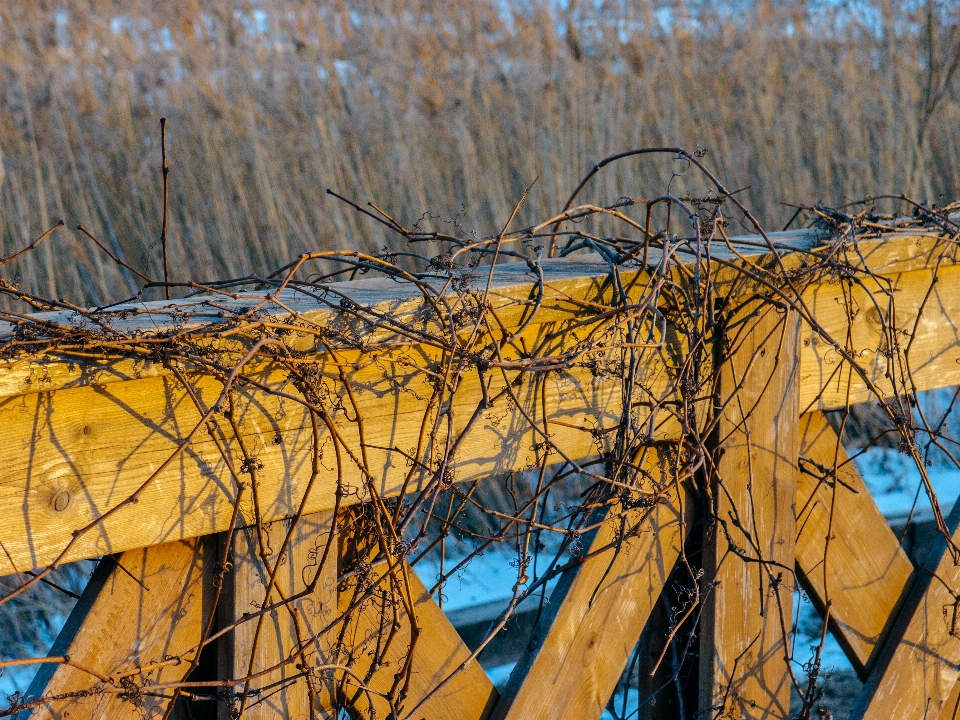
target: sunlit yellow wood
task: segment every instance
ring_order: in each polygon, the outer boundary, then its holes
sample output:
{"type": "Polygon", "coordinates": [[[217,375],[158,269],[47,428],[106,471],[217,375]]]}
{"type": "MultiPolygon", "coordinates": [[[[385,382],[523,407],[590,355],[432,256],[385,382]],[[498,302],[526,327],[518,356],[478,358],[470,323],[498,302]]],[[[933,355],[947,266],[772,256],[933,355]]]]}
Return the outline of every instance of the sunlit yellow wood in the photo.
{"type": "MultiPolygon", "coordinates": [[[[497,701],[498,693],[476,659],[469,660],[471,653],[413,569],[404,562],[390,571],[385,564],[374,565],[361,584],[354,574],[341,585],[338,600],[341,613],[349,618],[346,626],[338,625],[334,631],[339,640],[337,661],[351,668],[352,673],[339,675],[337,700],[354,717],[396,717],[405,720],[428,718],[467,720],[487,720],[497,701]]],[[[350,572],[357,557],[373,557],[380,545],[369,529],[357,531],[348,520],[344,524],[342,552],[344,576],[350,572]]]]}
{"type": "Polygon", "coordinates": [[[717,463],[711,487],[716,520],[708,530],[704,550],[705,592],[700,655],[700,711],[704,717],[749,718],[759,720],[786,720],[790,715],[791,684],[785,666],[792,620],[794,546],[796,535],[795,495],[799,444],[798,427],[798,354],[799,320],[792,314],[784,316],[769,306],[752,307],[758,315],[728,335],[728,359],[721,365],[717,463]]]}
{"type": "Polygon", "coordinates": [[[88,672],[69,665],[43,665],[27,694],[33,697],[62,697],[21,715],[21,719],[57,720],[69,717],[96,720],[138,720],[144,717],[160,717],[167,708],[170,689],[142,693],[143,686],[181,682],[197,654],[203,625],[211,609],[204,607],[204,586],[209,586],[215,560],[215,543],[191,539],[125,552],[116,560],[109,558],[102,561],[49,654],[68,657],[71,662],[114,680],[102,683],[88,672]]]}
{"type": "Polygon", "coordinates": [[[681,552],[685,528],[691,517],[689,487],[678,494],[673,488],[655,508],[630,512],[624,521],[607,522],[598,530],[587,551],[592,556],[578,569],[560,580],[526,653],[518,663],[494,716],[497,720],[547,720],[558,717],[599,718],[615,688],[665,583],[681,552]]]}
{"type": "MultiPolygon", "coordinates": [[[[847,349],[882,395],[887,397],[915,389],[919,391],[960,384],[960,293],[955,291],[960,284],[960,266],[946,265],[935,273],[933,268],[888,276],[881,283],[868,279],[859,284],[821,282],[809,288],[804,297],[816,320],[842,348],[847,349]],[[899,360],[909,348],[908,365],[904,366],[899,360]]],[[[842,354],[808,326],[803,330],[800,409],[831,409],[875,399],[875,395],[849,365],[842,363],[842,354]]]]}
{"type": "MultiPolygon", "coordinates": [[[[955,689],[960,672],[960,566],[955,564],[944,540],[940,539],[916,574],[911,588],[877,661],[851,714],[851,720],[878,720],[890,718],[939,718],[945,706],[956,700],[955,689]]],[[[960,517],[959,503],[948,520],[949,527],[957,528],[960,517]]],[[[960,530],[954,529],[953,542],[960,541],[960,530]]]]}
{"type": "Polygon", "coordinates": [[[913,566],[840,443],[823,413],[815,412],[801,418],[800,469],[797,492],[797,568],[806,590],[822,610],[829,601],[832,630],[854,667],[863,676],[872,667],[876,649],[880,645],[910,582],[913,566]]]}
{"type": "MultiPolygon", "coordinates": [[[[174,453],[194,429],[202,415],[169,370],[145,360],[63,362],[44,359],[9,363],[0,370],[0,514],[1,574],[44,566],[57,557],[76,532],[131,496],[174,453]]],[[[315,299],[290,300],[298,319],[335,327],[389,345],[383,349],[330,355],[307,333],[290,339],[291,346],[308,353],[337,433],[352,451],[360,450],[360,431],[339,374],[342,365],[362,411],[368,468],[359,468],[347,452],[342,454],[342,481],[349,490],[345,503],[364,498],[369,476],[383,495],[419,488],[431,475],[409,466],[419,444],[421,462],[436,456],[423,445],[422,418],[437,410],[430,402],[433,387],[419,370],[437,365],[438,350],[382,328],[368,328],[348,312],[319,307],[315,299]]],[[[948,291],[960,281],[949,245],[935,238],[909,236],[862,242],[858,253],[848,248],[845,256],[858,264],[860,256],[893,280],[894,308],[869,306],[864,291],[853,285],[852,352],[882,394],[903,390],[905,382],[919,390],[960,383],[960,294],[948,291]],[[906,336],[881,337],[884,317],[894,317],[907,328],[920,317],[910,353],[911,377],[889,369],[883,351],[906,336]],[[935,271],[920,268],[946,252],[936,287],[928,294],[935,271]]],[[[455,431],[477,415],[451,466],[457,482],[528,467],[544,437],[530,425],[546,411],[559,458],[579,460],[603,450],[612,433],[595,433],[620,421],[621,381],[614,366],[592,362],[517,387],[519,410],[506,389],[518,373],[485,372],[489,397],[500,397],[483,409],[480,373],[468,368],[454,396],[455,431]]],[[[65,559],[76,559],[220,531],[228,527],[236,486],[215,444],[201,428],[188,449],[143,489],[137,500],[76,540],[65,559]]],[[[299,505],[310,474],[311,425],[306,411],[292,401],[247,388],[237,391],[235,415],[243,448],[222,414],[213,417],[237,472],[254,468],[261,491],[265,521],[291,516],[299,505]]],[[[535,321],[524,332],[527,348],[543,340],[548,352],[560,353],[583,339],[586,325],[565,332],[611,301],[606,264],[589,257],[544,262],[544,293],[535,321]]],[[[800,380],[800,409],[836,407],[846,402],[870,399],[866,386],[842,365],[838,350],[803,329],[800,380]]],[[[514,262],[497,269],[490,300],[505,328],[517,327],[538,303],[528,266],[514,262]]],[[[417,292],[392,281],[374,280],[338,286],[360,304],[386,316],[413,320],[425,311],[417,292]]],[[[840,282],[826,276],[804,290],[803,303],[826,334],[845,347],[850,323],[840,282]]],[[[645,385],[667,400],[673,390],[672,368],[683,353],[679,347],[644,351],[645,385]]],[[[337,474],[331,433],[322,426],[323,468],[305,507],[311,512],[333,508],[337,474]]],[[[154,329],[173,320],[163,303],[154,303],[147,314],[116,321],[122,329],[154,329]]],[[[285,369],[250,366],[250,374],[267,385],[296,395],[285,369]]],[[[215,404],[223,385],[212,377],[195,377],[188,372],[205,409],[215,404]]],[[[176,306],[194,324],[219,320],[218,312],[191,299],[176,306]]],[[[820,241],[808,233],[774,237],[785,251],[812,249],[820,241]]],[[[733,284],[734,270],[721,267],[717,272],[717,288],[755,292],[749,281],[733,284]]],[[[761,241],[756,237],[740,247],[754,262],[771,266],[761,241]]],[[[655,419],[657,438],[676,437],[680,429],[663,411],[655,419]]],[[[787,252],[783,264],[794,268],[810,261],[803,253],[787,252]]],[[[258,299],[252,295],[222,302],[247,307],[258,299]]],[[[240,524],[253,518],[249,495],[240,524]]],[[[718,246],[715,257],[733,260],[732,253],[718,246]]],[[[445,438],[445,422],[436,441],[445,438]]]]}
{"type": "MultiPolygon", "coordinates": [[[[308,583],[315,583],[314,592],[296,599],[269,613],[241,623],[230,635],[224,637],[222,677],[232,679],[258,675],[249,684],[242,717],[246,720],[282,720],[301,717],[334,718],[330,675],[318,669],[320,665],[332,663],[330,640],[322,632],[337,616],[337,548],[334,544],[327,550],[332,524],[332,512],[303,515],[294,527],[287,521],[276,521],[259,529],[251,527],[237,531],[233,537],[232,557],[233,567],[224,581],[232,585],[219,614],[223,625],[237,621],[246,613],[256,613],[267,602],[275,604],[302,594],[308,583]],[[268,598],[266,584],[275,568],[274,582],[268,598]],[[320,565],[326,550],[328,559],[320,565]]],[[[240,693],[244,687],[238,684],[233,690],[240,693]]]]}

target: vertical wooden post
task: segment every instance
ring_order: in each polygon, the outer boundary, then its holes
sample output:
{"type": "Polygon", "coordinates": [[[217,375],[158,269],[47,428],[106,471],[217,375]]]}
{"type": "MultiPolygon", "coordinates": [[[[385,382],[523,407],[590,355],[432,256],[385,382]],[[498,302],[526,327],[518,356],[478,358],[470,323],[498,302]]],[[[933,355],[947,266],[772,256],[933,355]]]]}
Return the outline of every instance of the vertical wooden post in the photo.
{"type": "MultiPolygon", "coordinates": [[[[259,532],[255,526],[238,530],[233,537],[231,574],[227,576],[231,591],[223,604],[222,622],[232,622],[247,613],[256,613],[266,602],[274,604],[303,591],[319,572],[319,579],[312,594],[243,622],[229,636],[223,647],[221,674],[231,679],[257,675],[248,685],[248,695],[242,702],[242,717],[246,720],[276,720],[305,717],[317,718],[335,717],[331,695],[332,679],[329,673],[315,671],[316,665],[329,662],[328,649],[316,636],[336,617],[337,547],[332,545],[321,568],[320,563],[333,528],[331,511],[302,516],[292,530],[289,521],[278,521],[262,527],[259,532]],[[279,562],[269,596],[267,586],[271,572],[279,562]],[[290,539],[282,553],[281,549],[288,534],[290,539]]],[[[229,718],[240,706],[235,703],[224,708],[223,716],[229,718]]],[[[243,684],[232,689],[240,693],[243,684]]]]}
{"type": "Polygon", "coordinates": [[[715,518],[706,533],[704,557],[706,595],[701,638],[700,716],[704,718],[759,719],[788,718],[791,688],[787,659],[794,584],[795,506],[799,443],[798,424],[798,362],[799,318],[769,304],[754,303],[733,318],[723,339],[717,411],[717,448],[711,481],[712,503],[715,518]]]}

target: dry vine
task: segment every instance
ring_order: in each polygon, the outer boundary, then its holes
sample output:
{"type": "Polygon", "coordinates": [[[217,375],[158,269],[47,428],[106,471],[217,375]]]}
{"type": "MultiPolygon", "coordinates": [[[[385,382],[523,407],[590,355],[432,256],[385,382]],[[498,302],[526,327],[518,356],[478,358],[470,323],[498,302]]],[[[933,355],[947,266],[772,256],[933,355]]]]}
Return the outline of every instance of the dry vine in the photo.
{"type": "MultiPolygon", "coordinates": [[[[882,281],[852,258],[861,239],[905,229],[939,233],[949,253],[960,236],[955,206],[935,208],[900,197],[875,197],[847,207],[798,207],[821,238],[789,265],[760,224],[705,166],[702,152],[650,147],[609,157],[593,167],[558,214],[532,226],[510,230],[523,198],[497,234],[478,239],[447,222],[441,231],[406,225],[377,207],[338,198],[397,234],[397,249],[372,256],[345,250],[304,254],[270,274],[212,282],[146,282],[139,297],[96,310],[33,294],[0,279],[0,293],[23,308],[0,310],[0,360],[52,363],[104,363],[131,359],[165,368],[195,405],[198,419],[167,459],[131,493],[77,531],[50,566],[22,579],[0,602],[8,602],[47,577],[108,519],[130,508],[200,437],[216,443],[234,496],[233,515],[216,571],[216,595],[198,648],[121,675],[107,676],[62,657],[5,661],[2,665],[60,662],[90,673],[89,693],[117,694],[142,705],[148,697],[227,702],[237,718],[266,691],[255,680],[277,668],[254,669],[232,678],[191,680],[203,646],[222,641],[244,623],[256,624],[317,591],[321,568],[337,561],[341,599],[335,617],[313,636],[303,636],[282,664],[295,665],[309,692],[311,716],[331,707],[372,716],[385,705],[391,717],[415,717],[425,698],[409,703],[408,693],[420,632],[415,619],[408,636],[399,632],[398,614],[414,617],[408,573],[430,559],[440,567],[432,593],[443,603],[444,586],[477,556],[509,547],[516,573],[512,599],[468,660],[474,660],[504,627],[519,606],[533,598],[545,603],[556,579],[586,561],[591,536],[603,523],[615,527],[616,548],[648,530],[649,512],[689,486],[697,498],[684,553],[664,592],[652,663],[638,645],[621,683],[644,689],[642,704],[671,693],[682,717],[691,717],[696,696],[696,652],[704,598],[712,591],[697,542],[712,532],[724,533],[736,548],[736,518],[717,515],[718,417],[741,391],[721,388],[720,367],[739,350],[738,324],[758,301],[795,314],[821,333],[803,299],[803,289],[815,281],[867,288],[885,323],[886,355],[897,380],[892,399],[876,392],[882,434],[892,434],[920,471],[940,529],[958,557],[926,470],[934,448],[960,468],[946,422],[957,396],[939,418],[928,416],[912,384],[907,356],[912,329],[898,326],[882,281]],[[266,470],[239,417],[254,396],[271,408],[295,408],[306,418],[310,441],[300,448],[312,468],[279,551],[266,535],[259,494],[266,470]],[[702,197],[624,197],[609,205],[580,203],[580,193],[606,165],[645,154],[671,158],[712,189],[702,197]],[[598,450],[590,460],[569,456],[554,438],[558,422],[547,413],[549,385],[581,386],[585,377],[617,387],[619,418],[570,428],[590,435],[598,450]],[[276,591],[274,578],[314,488],[324,478],[334,478],[337,531],[316,546],[303,591],[291,596],[276,591]],[[383,447],[370,440],[361,398],[368,389],[354,371],[379,367],[382,386],[416,395],[423,408],[415,447],[383,447]],[[241,524],[254,528],[254,545],[270,575],[261,607],[224,625],[215,608],[231,566],[231,541],[241,524]],[[479,425],[497,426],[507,415],[515,420],[502,434],[531,440],[524,469],[485,479],[459,477],[465,444],[479,425]],[[597,279],[594,302],[549,296],[542,258],[585,257],[607,264],[606,277],[597,279]],[[361,301],[346,280],[373,278],[403,299],[398,309],[361,301]],[[498,295],[498,270],[507,262],[521,263],[531,291],[508,302],[498,295]],[[356,645],[350,630],[364,610],[385,619],[371,644],[356,645]],[[766,256],[762,263],[729,240],[728,231],[735,223],[749,227],[766,256]],[[382,453],[405,460],[405,477],[384,495],[382,453]],[[152,683],[150,672],[178,662],[186,669],[179,682],[152,683]],[[199,389],[200,378],[216,378],[220,391],[213,401],[199,389]],[[175,304],[142,301],[156,291],[182,297],[175,304]],[[468,385],[479,399],[472,408],[456,402],[468,385]],[[908,216],[876,210],[883,203],[911,209],[908,216]],[[443,252],[423,256],[419,248],[439,246],[443,252]],[[253,502],[253,517],[242,513],[243,502],[253,502]]],[[[798,716],[808,719],[822,698],[821,643],[810,657],[789,648],[787,667],[802,704],[798,716]]],[[[798,587],[792,568],[775,564],[757,546],[738,547],[741,561],[760,564],[769,586],[798,587]]],[[[843,364],[874,388],[848,338],[822,336],[843,364]]],[[[48,697],[16,696],[0,714],[5,717],[52,700],[48,697]]],[[[607,708],[615,719],[630,716],[624,695],[607,708]]],[[[58,225],[0,266],[52,237],[58,225]]],[[[837,466],[816,469],[829,484],[837,475],[837,466]]],[[[778,607],[781,623],[790,628],[792,607],[778,607]]],[[[85,231],[116,262],[145,279],[85,231]]],[[[841,432],[854,409],[838,413],[841,432]]]]}

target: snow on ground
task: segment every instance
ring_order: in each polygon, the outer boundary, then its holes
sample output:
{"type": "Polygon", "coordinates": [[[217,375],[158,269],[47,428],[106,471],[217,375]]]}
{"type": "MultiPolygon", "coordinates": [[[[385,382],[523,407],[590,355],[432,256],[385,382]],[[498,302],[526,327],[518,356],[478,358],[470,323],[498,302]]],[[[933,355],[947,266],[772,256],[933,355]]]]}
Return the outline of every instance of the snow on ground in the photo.
{"type": "MultiPolygon", "coordinates": [[[[473,558],[446,581],[443,590],[442,606],[446,613],[502,599],[505,606],[513,595],[513,588],[517,581],[516,553],[505,549],[493,548],[473,558]]],[[[432,557],[418,562],[415,567],[418,576],[428,589],[432,588],[440,578],[440,560],[432,557]]],[[[447,557],[443,567],[445,573],[449,573],[460,562],[461,558],[447,557]]]]}
{"type": "MultiPolygon", "coordinates": [[[[853,458],[854,463],[884,515],[891,519],[906,518],[916,498],[915,518],[929,516],[930,502],[922,486],[920,472],[910,457],[902,454],[895,449],[873,448],[853,458]]],[[[935,465],[926,469],[942,509],[946,513],[960,496],[960,470],[943,465],[935,465]]]]}

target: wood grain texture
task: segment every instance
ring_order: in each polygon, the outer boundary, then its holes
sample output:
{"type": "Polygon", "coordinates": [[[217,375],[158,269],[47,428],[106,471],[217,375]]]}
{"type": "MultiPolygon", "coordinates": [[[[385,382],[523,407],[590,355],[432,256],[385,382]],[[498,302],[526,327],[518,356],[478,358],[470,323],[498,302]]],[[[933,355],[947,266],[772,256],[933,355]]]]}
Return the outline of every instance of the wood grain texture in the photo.
{"type": "MultiPolygon", "coordinates": [[[[423,300],[425,294],[435,299],[444,289],[444,280],[425,281],[424,289],[388,278],[366,278],[323,285],[327,293],[303,293],[291,287],[277,297],[283,306],[272,303],[265,292],[240,292],[233,297],[201,296],[172,301],[154,301],[115,306],[113,312],[98,319],[106,329],[121,334],[139,333],[144,338],[211,327],[226,329],[225,320],[258,307],[261,320],[296,320],[307,329],[334,329],[371,346],[407,346],[415,343],[409,336],[396,332],[396,322],[404,322],[419,333],[445,332],[446,317],[439,327],[436,315],[423,300]],[[375,327],[342,307],[342,297],[372,317],[379,316],[392,321],[375,327]]],[[[539,277],[525,262],[500,263],[491,281],[488,302],[506,328],[517,328],[537,307],[534,325],[576,315],[581,318],[597,309],[608,309],[611,296],[608,263],[596,255],[582,255],[572,259],[542,259],[540,266],[543,282],[542,297],[532,292],[539,277]]],[[[26,394],[172,375],[171,369],[153,361],[149,355],[103,360],[52,353],[47,356],[4,360],[0,365],[0,398],[26,394]]],[[[69,330],[81,322],[72,312],[35,313],[34,318],[69,330]]],[[[461,287],[468,291],[487,293],[486,273],[464,273],[461,287]]],[[[311,334],[289,337],[290,348],[308,352],[314,345],[311,334]]],[[[625,283],[630,282],[643,271],[632,270],[623,275],[625,283]]],[[[0,322],[0,332],[9,331],[13,326],[0,322]]],[[[221,339],[212,345],[222,348],[226,340],[221,339]]],[[[644,286],[642,281],[633,287],[637,292],[644,286]]],[[[446,286],[448,300],[455,294],[446,286]]]]}
{"type": "MultiPolygon", "coordinates": [[[[142,359],[103,363],[51,357],[28,361],[10,361],[0,368],[0,515],[8,521],[0,528],[0,574],[42,567],[56,558],[75,532],[130,496],[175,451],[201,416],[170,371],[142,359]],[[54,512],[52,499],[65,492],[71,497],[66,510],[54,512]]],[[[439,361],[435,350],[328,308],[301,294],[287,300],[302,320],[384,343],[374,353],[330,355],[310,335],[292,340],[294,349],[307,353],[330,405],[338,430],[350,447],[359,448],[360,434],[349,408],[341,408],[344,392],[337,365],[345,362],[365,418],[369,469],[344,462],[345,481],[355,492],[349,501],[363,499],[363,479],[373,475],[383,496],[397,492],[407,475],[407,454],[421,440],[420,423],[433,390],[419,370],[439,361]]],[[[903,378],[889,379],[881,319],[891,316],[908,323],[920,317],[910,357],[918,390],[960,383],[960,294],[948,292],[960,281],[960,269],[948,255],[933,293],[926,297],[934,272],[918,269],[949,248],[943,241],[917,235],[861,242],[858,252],[893,280],[894,307],[870,307],[863,289],[853,285],[853,351],[883,393],[902,387],[903,378]]],[[[551,374],[543,386],[545,404],[531,391],[519,398],[521,411],[504,398],[483,410],[452,465],[458,482],[526,467],[534,460],[530,447],[541,440],[523,416],[538,417],[543,409],[555,420],[552,439],[569,459],[582,459],[598,452],[595,430],[611,427],[620,415],[620,380],[615,375],[582,367],[551,374]]],[[[228,526],[235,486],[213,442],[201,431],[190,447],[139,495],[139,500],[75,542],[65,561],[222,531],[228,526]]],[[[300,406],[247,388],[237,392],[240,437],[260,466],[265,521],[289,517],[299,505],[309,474],[310,419],[300,406]]],[[[605,264],[592,258],[544,263],[544,296],[536,322],[525,331],[529,346],[549,338],[547,348],[558,353],[581,339],[583,331],[563,331],[608,305],[610,293],[605,264]]],[[[804,330],[800,378],[801,408],[829,408],[843,404],[850,381],[853,402],[869,399],[865,386],[842,367],[836,349],[804,330]]],[[[127,308],[140,314],[114,319],[117,329],[146,329],[159,333],[188,317],[187,325],[220,322],[223,312],[200,297],[170,306],[158,303],[127,308]]],[[[411,320],[424,310],[416,291],[385,279],[335,284],[361,307],[411,320]]],[[[497,269],[491,301],[504,323],[518,325],[531,309],[533,279],[526,264],[512,263],[497,269]]],[[[835,339],[845,338],[850,318],[842,302],[842,285],[826,279],[806,289],[803,299],[819,323],[835,339]]],[[[457,391],[453,409],[461,428],[483,398],[477,373],[467,373],[457,391]]],[[[666,398],[672,386],[670,352],[649,351],[645,383],[666,398]]],[[[336,471],[329,454],[306,509],[316,511],[333,508],[336,471]]],[[[271,388],[285,388],[288,372],[276,367],[250,367],[250,375],[271,388]]],[[[196,378],[196,391],[207,408],[216,401],[223,387],[213,377],[196,378]]],[[[814,248],[817,239],[808,233],[774,238],[785,250],[814,248]]],[[[676,437],[679,428],[666,417],[655,418],[658,438],[676,437]]],[[[762,263],[763,243],[757,239],[744,243],[746,253],[762,263]]],[[[224,429],[224,442],[233,458],[240,457],[239,440],[224,429]]],[[[249,293],[226,305],[245,308],[264,296],[249,293]]],[[[805,255],[796,252],[783,257],[788,268],[809,262],[805,255]]],[[[492,394],[504,389],[504,377],[487,373],[492,394]]],[[[412,490],[430,480],[427,472],[412,481],[412,490]]],[[[729,270],[721,270],[716,282],[731,282],[729,270]]],[[[252,510],[245,506],[241,522],[250,522],[252,510]]]]}
{"type": "MultiPolygon", "coordinates": [[[[851,266],[887,277],[931,268],[940,259],[944,268],[957,264],[957,247],[948,240],[923,233],[894,233],[881,238],[847,243],[838,251],[833,247],[818,248],[825,239],[818,231],[803,230],[768,234],[773,246],[782,254],[784,266],[792,270],[809,262],[803,252],[828,253],[851,266]]],[[[93,385],[104,385],[172,374],[170,370],[149,357],[100,360],[92,358],[62,358],[52,355],[40,358],[10,359],[0,362],[0,398],[93,385]]],[[[165,333],[173,329],[186,330],[223,321],[231,313],[263,304],[267,315],[285,318],[289,314],[265,301],[265,292],[240,292],[235,298],[203,296],[173,301],[151,301],[115,307],[115,313],[102,319],[107,327],[118,332],[165,333]]],[[[318,302],[312,297],[289,289],[281,296],[284,306],[293,310],[301,319],[320,327],[341,315],[334,307],[340,296],[347,296],[357,305],[385,315],[409,320],[422,310],[422,294],[412,286],[385,279],[364,279],[329,284],[332,300],[329,306],[318,302]]],[[[608,264],[597,255],[582,255],[575,258],[541,260],[541,267],[545,283],[543,302],[538,314],[538,323],[604,302],[608,264]]],[[[522,319],[529,308],[533,276],[525,263],[501,263],[492,279],[491,305],[508,327],[522,319]]],[[[751,263],[769,265],[769,244],[758,235],[730,239],[734,248],[751,263]]],[[[37,318],[70,328],[78,321],[70,312],[36,313],[37,318]]],[[[714,281],[721,288],[737,279],[737,271],[719,266],[714,281]]],[[[730,262],[739,259],[723,245],[717,244],[711,250],[713,256],[730,262]]],[[[625,285],[633,281],[637,271],[624,268],[621,272],[625,285]]],[[[485,289],[485,276],[473,281],[478,289],[485,289]]],[[[379,335],[368,328],[361,332],[370,339],[379,335]]],[[[653,250],[650,259],[654,264],[659,261],[658,251],[653,250]]],[[[682,262],[685,255],[681,247],[677,255],[682,262]]],[[[0,323],[0,331],[10,326],[0,323]]]]}
{"type": "Polygon", "coordinates": [[[806,591],[821,611],[830,602],[831,630],[860,676],[865,677],[874,663],[876,653],[905,595],[913,572],[913,566],[823,414],[814,411],[801,418],[800,472],[798,476],[796,561],[798,573],[806,591]]]}
{"type": "Polygon", "coordinates": [[[707,589],[702,624],[700,660],[701,717],[761,720],[789,718],[791,686],[787,675],[785,635],[791,630],[796,519],[795,502],[799,442],[798,425],[799,320],[793,315],[783,316],[770,306],[750,305],[739,317],[748,319],[725,337],[725,360],[720,370],[719,448],[712,488],[716,522],[708,531],[703,554],[707,589]]]}
{"type": "MultiPolygon", "coordinates": [[[[137,684],[181,681],[197,651],[206,612],[203,600],[205,579],[209,583],[215,548],[213,543],[190,539],[126,552],[116,560],[109,558],[102,561],[51,650],[51,655],[67,655],[72,661],[106,676],[126,673],[180,655],[184,661],[134,675],[131,679],[137,684]]],[[[58,696],[89,690],[94,692],[52,701],[21,714],[20,718],[60,720],[66,718],[138,720],[162,715],[168,703],[164,698],[148,694],[121,695],[122,682],[104,684],[105,692],[97,692],[98,680],[87,673],[67,665],[43,665],[27,693],[33,697],[58,696]]]]}
{"type": "MultiPolygon", "coordinates": [[[[331,546],[326,563],[319,565],[331,532],[332,512],[303,515],[295,526],[285,521],[274,522],[258,530],[254,526],[235,532],[232,551],[233,568],[226,581],[232,584],[231,601],[225,602],[221,612],[222,623],[232,622],[248,612],[255,612],[267,602],[273,604],[300,593],[320,574],[314,592],[266,614],[242,623],[233,632],[227,645],[222,673],[224,678],[243,678],[276,667],[293,656],[297,660],[253,679],[241,716],[249,720],[284,720],[288,718],[334,718],[331,674],[316,670],[308,677],[301,666],[312,668],[332,662],[331,640],[320,633],[337,617],[337,547],[331,546]],[[266,584],[275,568],[274,583],[268,597],[266,584]]],[[[241,685],[233,689],[240,693],[241,685]]]]}
{"type": "Polygon", "coordinates": [[[943,703],[942,709],[938,720],[960,720],[960,681],[954,684],[950,695],[947,700],[943,703]]]}
{"type": "MultiPolygon", "coordinates": [[[[549,605],[531,639],[528,651],[518,662],[494,715],[495,720],[529,720],[573,717],[584,720],[599,718],[614,690],[681,551],[692,500],[688,487],[679,492],[672,488],[654,508],[630,512],[623,523],[617,520],[605,524],[596,532],[588,547],[590,556],[581,566],[563,576],[551,595],[549,605]]],[[[618,505],[610,513],[619,514],[618,505]]]]}
{"type": "MultiPolygon", "coordinates": [[[[919,391],[960,384],[960,295],[955,289],[960,283],[960,266],[946,264],[935,273],[933,268],[885,276],[883,283],[867,278],[860,284],[822,282],[807,288],[804,298],[817,321],[836,342],[850,351],[880,393],[886,397],[914,388],[919,391]],[[906,353],[909,346],[909,374],[894,360],[897,353],[906,353]],[[895,332],[888,332],[890,323],[895,324],[895,332]]],[[[804,327],[801,356],[800,410],[838,408],[870,400],[876,398],[861,378],[842,362],[840,353],[809,327],[804,327]]]]}
{"type": "MultiPolygon", "coordinates": [[[[341,662],[349,665],[372,693],[365,692],[354,679],[343,683],[340,690],[340,700],[353,718],[387,717],[391,710],[390,703],[383,697],[390,694],[395,682],[395,677],[409,657],[410,667],[409,682],[395,706],[398,718],[409,720],[424,718],[467,720],[487,720],[498,698],[498,693],[476,659],[466,662],[471,653],[414,571],[408,566],[392,580],[381,575],[375,578],[369,598],[363,602],[342,634],[343,644],[339,649],[341,662]],[[408,613],[402,596],[406,596],[413,609],[413,617],[408,613]],[[374,655],[384,660],[378,668],[372,665],[374,655]],[[411,655],[411,644],[416,636],[411,655]]],[[[348,582],[340,594],[341,613],[359,598],[357,584],[348,582]]]]}
{"type": "MultiPolygon", "coordinates": [[[[8,520],[0,530],[0,574],[40,567],[54,560],[75,532],[130,497],[181,446],[203,416],[175,377],[165,376],[18,396],[0,401],[0,465],[5,469],[0,488],[0,514],[8,520]],[[65,510],[55,511],[53,499],[66,492],[71,500],[65,510]]],[[[429,377],[420,371],[440,362],[435,349],[408,347],[361,356],[318,355],[309,369],[341,440],[358,455],[363,442],[369,463],[364,469],[345,457],[341,469],[348,504],[365,498],[367,478],[373,478],[382,496],[395,495],[409,478],[409,492],[429,482],[436,451],[429,443],[429,434],[438,411],[429,377]],[[364,421],[363,436],[339,373],[343,360],[351,361],[349,379],[364,421]],[[425,465],[410,469],[411,453],[425,465]]],[[[620,379],[613,373],[593,365],[550,374],[543,383],[527,383],[512,390],[517,403],[503,390],[518,374],[486,373],[483,381],[493,402],[485,407],[479,374],[470,370],[462,376],[452,404],[455,435],[477,414],[453,461],[455,479],[465,481],[504,471],[524,470],[536,462],[534,447],[543,439],[526,418],[539,422],[545,411],[555,423],[551,438],[563,454],[576,460],[597,454],[598,429],[613,427],[619,419],[620,379]]],[[[229,525],[236,488],[215,442],[202,429],[187,449],[140,491],[137,504],[126,507],[74,543],[67,561],[175,539],[219,532],[229,525]]],[[[245,452],[254,459],[261,496],[261,514],[265,521],[291,516],[299,506],[311,475],[312,430],[308,411],[294,401],[247,387],[234,393],[239,438],[223,415],[214,415],[220,440],[240,473],[245,452]]],[[[333,508],[338,474],[330,430],[321,428],[321,441],[325,454],[306,509],[311,512],[333,508]]],[[[651,350],[644,381],[665,395],[671,386],[668,353],[651,350]]],[[[204,410],[216,404],[224,387],[214,377],[195,377],[194,390],[204,410]]],[[[289,384],[289,370],[265,368],[250,375],[266,386],[282,391],[289,384]]],[[[676,434],[675,421],[663,411],[654,422],[658,434],[676,434]]],[[[530,328],[530,343],[554,333],[552,326],[530,328]]],[[[253,516],[249,494],[240,522],[249,525],[253,516]]],[[[432,441],[442,445],[448,436],[445,421],[432,441]]]]}
{"type": "MultiPolygon", "coordinates": [[[[960,566],[955,565],[942,537],[916,572],[911,589],[872,671],[851,713],[851,720],[878,720],[890,718],[939,718],[953,696],[960,672],[960,626],[958,608],[960,593],[960,566]]],[[[946,521],[952,529],[954,542],[960,540],[960,502],[946,521]]]]}

